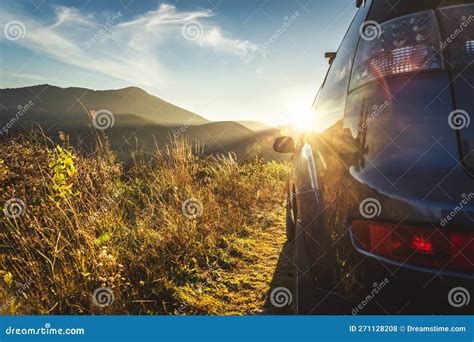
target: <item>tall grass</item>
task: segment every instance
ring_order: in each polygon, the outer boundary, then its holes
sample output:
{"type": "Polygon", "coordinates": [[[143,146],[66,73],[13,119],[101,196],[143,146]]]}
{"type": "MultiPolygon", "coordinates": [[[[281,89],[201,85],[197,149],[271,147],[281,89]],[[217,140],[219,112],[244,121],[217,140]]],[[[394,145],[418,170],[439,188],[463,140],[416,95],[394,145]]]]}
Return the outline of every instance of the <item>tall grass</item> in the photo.
{"type": "Polygon", "coordinates": [[[261,221],[272,214],[281,203],[286,165],[272,162],[264,163],[259,160],[238,164],[232,154],[206,157],[193,155],[190,143],[177,139],[150,157],[142,159],[138,153],[132,166],[125,168],[105,143],[93,154],[85,155],[71,147],[65,137],[60,147],[39,133],[0,142],[0,203],[7,205],[13,199],[26,207],[13,215],[7,207],[0,216],[0,291],[1,313],[20,314],[130,314],[210,313],[206,307],[195,305],[194,298],[207,286],[215,286],[220,272],[235,269],[234,257],[241,253],[240,239],[250,236],[262,226],[261,221]],[[103,307],[97,306],[92,295],[100,287],[110,288],[114,297],[113,304],[103,307]]]}

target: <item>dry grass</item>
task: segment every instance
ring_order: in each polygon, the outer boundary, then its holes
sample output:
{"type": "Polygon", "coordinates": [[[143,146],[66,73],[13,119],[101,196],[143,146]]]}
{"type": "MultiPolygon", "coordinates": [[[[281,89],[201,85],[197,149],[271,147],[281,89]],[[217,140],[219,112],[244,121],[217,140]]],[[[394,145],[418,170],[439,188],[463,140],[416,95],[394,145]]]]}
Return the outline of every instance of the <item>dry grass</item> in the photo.
{"type": "MultiPolygon", "coordinates": [[[[26,205],[23,214],[10,218],[5,211],[0,216],[0,302],[7,303],[0,308],[2,313],[21,314],[199,314],[251,313],[266,290],[256,285],[256,298],[249,298],[248,286],[254,279],[242,279],[245,275],[240,270],[252,264],[262,262],[254,254],[259,239],[266,236],[270,242],[282,240],[282,233],[275,232],[275,214],[281,211],[286,165],[278,163],[264,163],[258,160],[239,165],[232,156],[197,157],[186,141],[174,141],[165,149],[157,150],[153,157],[145,159],[137,155],[133,166],[126,170],[104,143],[94,154],[85,156],[72,148],[64,138],[60,149],[42,135],[33,134],[0,143],[0,201],[2,205],[12,198],[21,199],[26,205]],[[100,287],[112,288],[115,299],[113,304],[104,308],[97,307],[91,299],[93,291],[100,287]],[[183,216],[182,203],[189,198],[196,200],[199,207],[194,218],[183,216]],[[268,230],[277,235],[274,239],[268,230]]],[[[267,283],[275,265],[269,264],[262,283],[267,283]]]]}

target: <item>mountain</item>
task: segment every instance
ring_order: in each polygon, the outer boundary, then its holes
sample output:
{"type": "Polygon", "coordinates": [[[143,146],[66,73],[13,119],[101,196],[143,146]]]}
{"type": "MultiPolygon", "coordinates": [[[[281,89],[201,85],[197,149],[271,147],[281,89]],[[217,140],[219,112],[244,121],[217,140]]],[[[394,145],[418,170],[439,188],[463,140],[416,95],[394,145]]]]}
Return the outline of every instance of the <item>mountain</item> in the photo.
{"type": "Polygon", "coordinates": [[[259,155],[267,159],[281,159],[283,155],[276,155],[272,150],[273,141],[279,131],[259,123],[252,122],[252,128],[265,126],[266,130],[253,130],[240,123],[231,121],[210,122],[200,116],[171,104],[147,93],[141,89],[132,87],[115,90],[96,91],[82,88],[63,88],[47,85],[13,89],[0,89],[0,138],[5,138],[22,131],[26,132],[33,127],[40,127],[54,140],[58,140],[58,131],[68,134],[71,144],[86,151],[94,148],[97,141],[97,130],[93,127],[92,120],[88,112],[105,109],[113,113],[113,125],[107,127],[104,131],[112,149],[118,153],[125,162],[130,161],[138,147],[144,154],[153,153],[156,148],[165,146],[172,137],[185,138],[198,147],[201,153],[208,154],[233,152],[240,161],[259,155]]]}
{"type": "Polygon", "coordinates": [[[186,133],[190,138],[199,139],[205,144],[214,144],[217,142],[223,144],[232,143],[237,142],[255,137],[255,135],[253,131],[236,122],[230,121],[222,121],[220,122],[215,122],[197,126],[192,126],[187,129],[186,133]]]}
{"type": "Polygon", "coordinates": [[[238,123],[249,129],[250,129],[255,132],[267,131],[268,130],[272,129],[271,127],[265,124],[258,121],[237,121],[237,123],[238,123]]]}
{"type": "Polygon", "coordinates": [[[95,90],[74,87],[62,88],[46,84],[21,88],[5,89],[0,89],[0,112],[7,112],[14,114],[19,106],[23,106],[31,100],[33,104],[28,111],[28,117],[34,117],[42,121],[41,115],[45,115],[63,120],[76,120],[82,117],[87,120],[87,112],[93,110],[97,111],[105,109],[117,116],[125,114],[138,116],[152,121],[163,126],[173,126],[185,124],[196,125],[210,122],[198,115],[169,103],[136,87],[131,87],[114,90],[95,90]]]}

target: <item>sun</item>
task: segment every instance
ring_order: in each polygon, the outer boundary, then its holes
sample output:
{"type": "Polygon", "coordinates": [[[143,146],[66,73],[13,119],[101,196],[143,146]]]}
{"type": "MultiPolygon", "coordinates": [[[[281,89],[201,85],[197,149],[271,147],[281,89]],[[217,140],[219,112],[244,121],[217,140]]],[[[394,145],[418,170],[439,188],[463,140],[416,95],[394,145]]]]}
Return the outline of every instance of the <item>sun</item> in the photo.
{"type": "Polygon", "coordinates": [[[314,96],[313,90],[299,87],[296,89],[287,90],[283,96],[284,104],[288,113],[288,126],[299,131],[311,131],[315,130],[316,118],[316,113],[311,108],[311,106],[314,96]]]}
{"type": "Polygon", "coordinates": [[[305,109],[301,108],[300,109],[294,110],[290,124],[294,129],[305,131],[310,131],[315,129],[314,124],[315,126],[315,113],[309,109],[305,109]]]}

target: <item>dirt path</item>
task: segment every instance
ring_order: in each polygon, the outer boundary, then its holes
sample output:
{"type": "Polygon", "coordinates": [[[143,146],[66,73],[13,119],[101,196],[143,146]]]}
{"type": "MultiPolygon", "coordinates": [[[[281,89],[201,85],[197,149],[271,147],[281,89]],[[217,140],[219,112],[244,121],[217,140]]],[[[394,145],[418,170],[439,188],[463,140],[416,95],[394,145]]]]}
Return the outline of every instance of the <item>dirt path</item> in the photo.
{"type": "Polygon", "coordinates": [[[262,218],[263,224],[259,228],[255,228],[252,234],[238,241],[240,253],[231,257],[233,266],[226,270],[214,270],[210,276],[214,279],[209,285],[201,289],[198,296],[193,296],[193,306],[199,313],[223,315],[238,315],[269,314],[276,315],[293,313],[292,304],[280,308],[273,305],[269,299],[270,292],[277,287],[286,287],[293,295],[293,282],[292,265],[293,247],[286,242],[285,229],[284,210],[279,210],[272,219],[262,218]]]}

